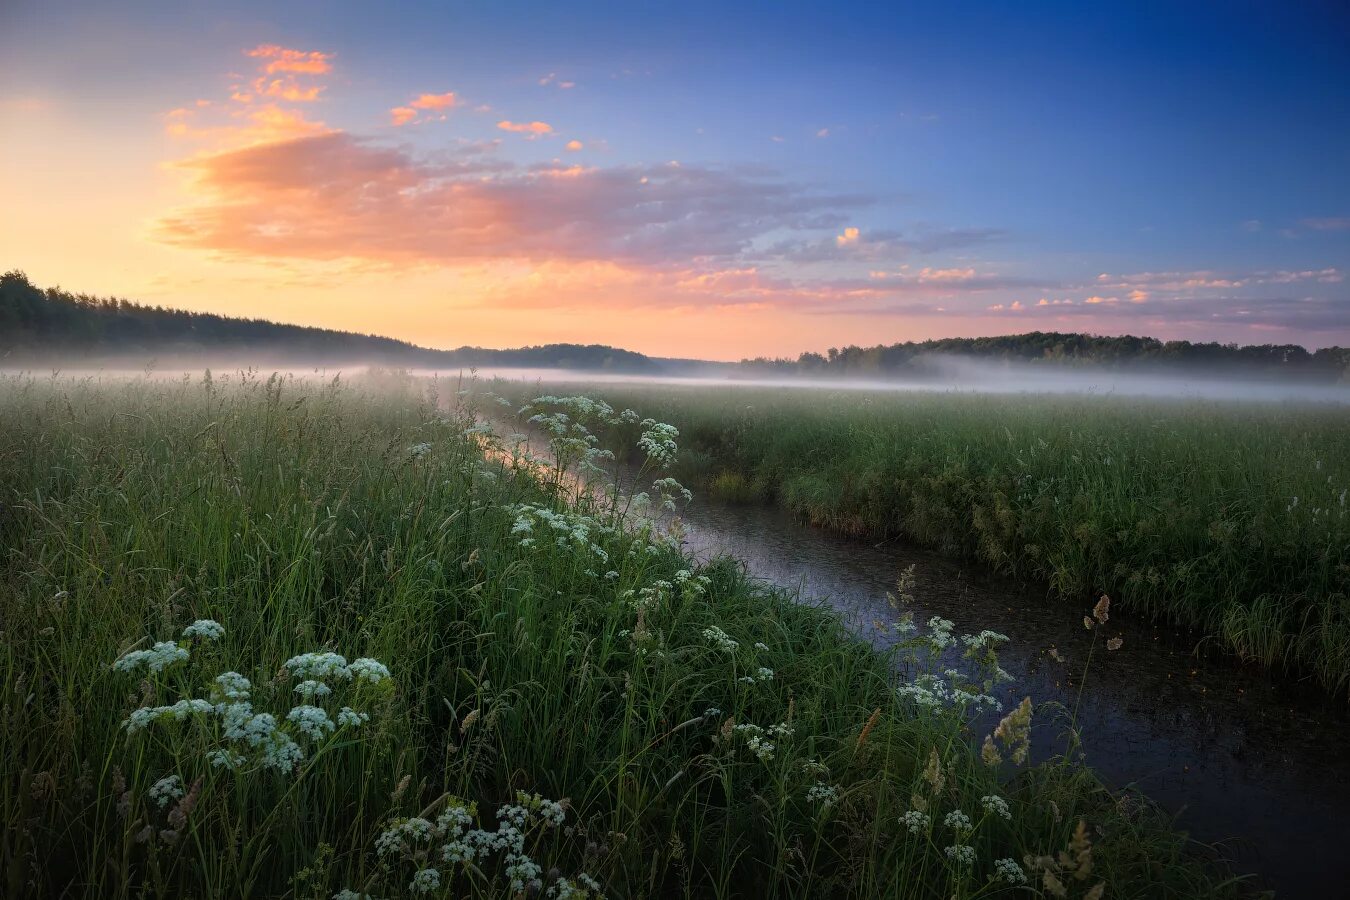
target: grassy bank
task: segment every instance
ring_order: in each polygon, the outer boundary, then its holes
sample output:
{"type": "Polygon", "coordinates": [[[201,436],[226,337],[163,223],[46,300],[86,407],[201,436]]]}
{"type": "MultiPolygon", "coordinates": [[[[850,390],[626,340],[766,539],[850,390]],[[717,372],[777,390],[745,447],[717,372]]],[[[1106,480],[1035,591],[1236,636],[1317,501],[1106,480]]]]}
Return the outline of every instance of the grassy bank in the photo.
{"type": "MultiPolygon", "coordinates": [[[[776,501],[813,524],[869,536],[899,536],[1051,586],[1054,591],[1079,600],[1103,590],[1133,613],[1194,627],[1226,650],[1269,667],[1311,674],[1329,690],[1344,695],[1350,687],[1350,413],[1345,408],[1150,401],[1123,398],[942,395],[736,388],[604,387],[595,391],[618,407],[633,406],[679,426],[683,448],[677,473],[728,501],[776,501]]],[[[500,389],[523,401],[534,388],[501,385],[500,389]]]]}
{"type": "MultiPolygon", "coordinates": [[[[85,383],[12,379],[0,383],[0,690],[4,896],[194,897],[591,896],[796,896],[983,897],[1041,892],[1067,897],[1204,897],[1232,892],[1138,796],[1113,796],[1076,765],[1017,766],[1025,706],[987,743],[964,724],[998,641],[986,635],[969,641],[968,680],[905,685],[893,662],[850,639],[832,616],[749,581],[729,562],[696,568],[667,539],[593,498],[567,498],[507,445],[484,457],[482,431],[421,385],[390,377],[352,384],[250,379],[85,383]]],[[[916,662],[955,640],[939,621],[909,642],[916,662]]],[[[657,465],[666,448],[659,430],[630,422],[657,465]]]]}

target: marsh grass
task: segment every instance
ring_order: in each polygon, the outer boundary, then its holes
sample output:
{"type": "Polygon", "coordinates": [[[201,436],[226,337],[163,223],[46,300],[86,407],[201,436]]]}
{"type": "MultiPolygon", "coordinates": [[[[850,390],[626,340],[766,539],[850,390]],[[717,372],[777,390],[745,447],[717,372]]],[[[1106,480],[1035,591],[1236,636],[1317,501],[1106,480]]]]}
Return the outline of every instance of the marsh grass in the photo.
{"type": "MultiPolygon", "coordinates": [[[[592,390],[615,405],[633,405],[680,425],[685,457],[676,471],[698,488],[719,481],[751,486],[761,500],[778,503],[812,524],[852,534],[902,537],[1048,586],[1075,601],[1107,591],[1125,611],[1198,630],[1213,646],[1264,666],[1313,677],[1334,694],[1350,694],[1350,413],[1336,405],[1287,406],[1113,397],[946,395],[810,390],[604,386],[592,390]]],[[[497,391],[527,390],[502,383],[497,391]]]]}
{"type": "Polygon", "coordinates": [[[1040,880],[1036,860],[1073,844],[1081,820],[1091,841],[1091,871],[1068,883],[1077,897],[1104,883],[1111,897],[1196,897],[1232,894],[1234,885],[1152,807],[1112,795],[1086,770],[1066,760],[1032,768],[986,765],[959,709],[924,709],[905,696],[894,663],[849,637],[836,617],[748,579],[732,559],[698,567],[648,524],[621,522],[615,497],[570,496],[513,452],[485,457],[475,420],[452,401],[459,388],[378,373],[353,384],[244,375],[173,382],[9,379],[0,384],[0,691],[4,896],[172,897],[507,896],[516,885],[552,896],[649,896],[812,896],[969,897],[1013,894],[1009,863],[1040,880]],[[210,765],[207,753],[223,739],[215,712],[130,733],[122,724],[135,710],[200,696],[227,669],[251,680],[257,708],[282,712],[297,701],[294,655],[325,651],[380,660],[392,675],[357,704],[370,721],[301,743],[304,758],[288,773],[251,760],[237,768],[210,765]],[[441,854],[470,826],[492,839],[493,814],[523,823],[517,848],[448,863],[441,854]],[[155,642],[180,642],[191,656],[153,672],[113,670],[113,661],[155,642]],[[204,618],[225,626],[219,640],[183,639],[184,626],[204,618]],[[900,820],[919,799],[932,822],[913,833],[900,820]],[[1009,817],[985,809],[992,795],[1007,804],[1009,817]],[[958,809],[971,827],[943,824],[958,809]]]}

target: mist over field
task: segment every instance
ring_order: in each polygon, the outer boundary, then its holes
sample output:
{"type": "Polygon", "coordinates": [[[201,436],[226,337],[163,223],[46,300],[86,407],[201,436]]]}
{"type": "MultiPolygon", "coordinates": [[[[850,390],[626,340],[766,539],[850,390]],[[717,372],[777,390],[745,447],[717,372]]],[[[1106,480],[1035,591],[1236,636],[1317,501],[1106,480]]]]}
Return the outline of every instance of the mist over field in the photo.
{"type": "MultiPolygon", "coordinates": [[[[1215,375],[1208,377],[1171,372],[1125,371],[1081,366],[1057,368],[1027,363],[997,363],[951,355],[933,360],[933,376],[922,378],[886,378],[854,376],[812,377],[808,375],[770,376],[714,369],[700,373],[661,375],[617,374],[579,370],[502,368],[487,366],[476,371],[480,377],[543,382],[614,384],[657,384],[733,388],[743,387],[780,388],[787,391],[814,390],[996,394],[1071,394],[1151,398],[1162,400],[1197,400],[1350,404],[1350,384],[1313,384],[1287,380],[1215,375]]],[[[468,374],[467,370],[414,370],[423,373],[453,378],[468,374]]]]}

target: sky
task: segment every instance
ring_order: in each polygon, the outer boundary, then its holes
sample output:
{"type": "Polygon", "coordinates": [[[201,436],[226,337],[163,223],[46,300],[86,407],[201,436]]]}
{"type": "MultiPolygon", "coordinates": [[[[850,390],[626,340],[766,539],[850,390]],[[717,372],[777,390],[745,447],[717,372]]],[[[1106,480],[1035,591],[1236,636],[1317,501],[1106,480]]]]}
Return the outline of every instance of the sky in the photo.
{"type": "Polygon", "coordinates": [[[481,2],[93,3],[2,0],[0,13],[0,268],[24,270],[37,284],[158,304],[389,335],[433,347],[606,343],[661,356],[730,359],[931,338],[1057,330],[1238,343],[1350,344],[1350,9],[1338,2],[923,3],[481,2]]]}

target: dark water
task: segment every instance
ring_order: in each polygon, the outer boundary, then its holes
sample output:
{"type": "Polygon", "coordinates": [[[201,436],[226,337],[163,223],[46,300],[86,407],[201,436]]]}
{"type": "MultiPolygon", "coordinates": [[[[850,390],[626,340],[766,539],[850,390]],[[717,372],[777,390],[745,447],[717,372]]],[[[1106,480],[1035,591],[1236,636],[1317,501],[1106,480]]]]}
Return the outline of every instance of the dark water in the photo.
{"type": "Polygon", "coordinates": [[[999,690],[1006,709],[1030,694],[1038,709],[1032,747],[1041,759],[1064,749],[1064,722],[1047,721],[1040,704],[1054,700],[1076,710],[1086,761],[1113,787],[1134,785],[1168,810],[1195,839],[1218,847],[1238,871],[1258,873],[1261,887],[1276,888],[1280,897],[1350,897],[1350,719],[1346,706],[1301,685],[1283,683],[1227,659],[1195,653],[1196,637],[1134,620],[1114,608],[1084,677],[1092,636],[1081,623],[1093,600],[1077,605],[919,550],[892,543],[878,545],[802,527],[777,509],[716,505],[700,498],[686,511],[687,547],[698,556],[730,553],[745,561],[751,574],[832,606],[867,640],[884,645],[896,637],[879,633],[872,621],[892,622],[896,616],[885,598],[903,568],[915,564],[918,623],[936,614],[956,622],[958,634],[989,628],[1011,637],[999,656],[1015,680],[999,690]],[[1122,649],[1107,653],[1100,641],[1107,636],[1124,638],[1122,649]],[[1044,651],[1053,646],[1066,661],[1060,664],[1044,651]]]}

